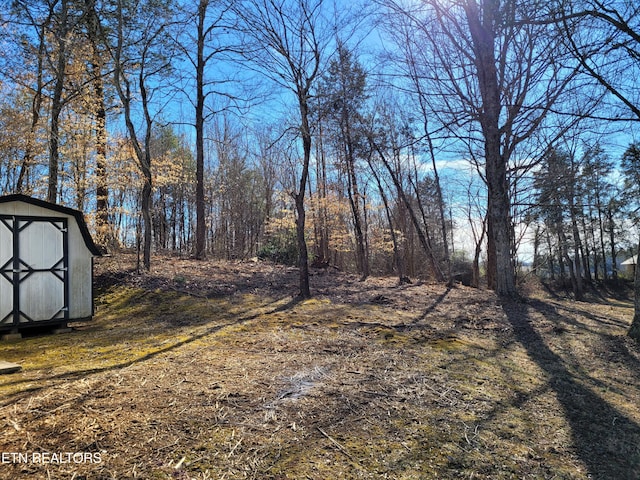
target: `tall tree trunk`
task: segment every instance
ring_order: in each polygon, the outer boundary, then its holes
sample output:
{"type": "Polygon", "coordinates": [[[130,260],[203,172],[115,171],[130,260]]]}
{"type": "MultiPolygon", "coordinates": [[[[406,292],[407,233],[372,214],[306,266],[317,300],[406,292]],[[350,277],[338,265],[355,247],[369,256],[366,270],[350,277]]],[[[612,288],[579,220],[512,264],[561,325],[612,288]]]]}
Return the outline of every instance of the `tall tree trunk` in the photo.
{"type": "MultiPolygon", "coordinates": [[[[146,127],[143,154],[139,161],[145,183],[142,192],[142,211],[144,222],[143,241],[143,260],[144,268],[148,271],[150,270],[151,260],[152,234],[152,216],[153,202],[152,195],[153,191],[151,157],[150,147],[153,122],[149,110],[147,91],[145,86],[143,72],[141,71],[139,77],[139,85],[146,127]]],[[[137,144],[137,140],[132,140],[137,144]]]]}
{"type": "Polygon", "coordinates": [[[487,278],[489,287],[502,296],[516,296],[515,273],[512,257],[512,228],[510,216],[510,205],[506,167],[506,160],[501,153],[501,131],[499,127],[501,108],[501,99],[496,65],[494,28],[498,21],[495,15],[498,10],[497,0],[483,0],[481,12],[475,2],[467,2],[464,7],[473,43],[480,95],[482,99],[483,109],[479,116],[484,139],[485,168],[488,193],[487,226],[488,240],[487,263],[487,278]]]}
{"type": "Polygon", "coordinates": [[[327,200],[326,167],[326,162],[324,150],[323,133],[323,129],[322,122],[318,122],[318,130],[316,150],[316,179],[317,197],[316,202],[318,206],[317,209],[317,233],[318,237],[317,242],[317,254],[319,262],[325,263],[329,261],[329,240],[328,223],[327,200]]]}
{"type": "Polygon", "coordinates": [[[59,22],[59,27],[56,33],[57,47],[57,58],[53,94],[51,100],[50,140],[48,183],[47,201],[54,203],[57,201],[58,193],[59,157],[59,122],[64,103],[63,98],[64,85],[66,77],[67,50],[66,49],[67,37],[69,29],[68,0],[62,0],[59,22]]]}
{"type": "Polygon", "coordinates": [[[151,263],[150,261],[151,255],[152,233],[152,214],[151,216],[152,200],[151,196],[152,190],[152,185],[149,171],[145,171],[143,174],[145,180],[142,191],[141,204],[143,223],[143,229],[142,233],[143,237],[142,247],[143,257],[143,265],[145,270],[149,271],[151,263]]]}
{"type": "MultiPolygon", "coordinates": [[[[567,246],[567,239],[561,224],[558,225],[559,257],[561,263],[563,281],[564,279],[564,265],[565,261],[569,271],[570,279],[575,300],[582,300],[582,288],[580,280],[580,263],[578,257],[571,259],[567,246]]],[[[574,244],[574,253],[577,250],[574,244]]]]}
{"type": "Polygon", "coordinates": [[[19,193],[23,193],[27,187],[25,179],[29,179],[29,173],[33,160],[38,125],[41,113],[44,83],[43,78],[44,65],[43,64],[46,51],[45,26],[50,22],[50,15],[46,22],[41,23],[39,34],[39,42],[37,62],[36,85],[32,102],[31,113],[31,121],[24,152],[23,159],[21,164],[17,181],[16,190],[19,193]]]}
{"type": "MultiPolygon", "coordinates": [[[[452,281],[452,267],[451,256],[449,251],[449,247],[445,214],[445,208],[440,179],[433,146],[430,136],[427,136],[428,140],[430,155],[432,162],[432,166],[434,177],[434,181],[436,189],[436,196],[438,207],[443,246],[444,259],[447,269],[447,275],[450,285],[452,281]]],[[[480,284],[476,283],[476,287],[480,284]]],[[[478,281],[479,283],[479,274],[478,276],[478,281]]]]}
{"type": "MultiPolygon", "coordinates": [[[[423,232],[429,245],[433,245],[433,243],[429,221],[427,217],[418,186],[418,174],[415,159],[415,153],[412,148],[412,154],[414,169],[414,178],[412,179],[410,173],[408,176],[408,180],[414,191],[416,204],[421,216],[423,232]]],[[[449,282],[451,282],[451,276],[448,276],[449,282]]],[[[438,264],[438,268],[440,268],[439,263],[438,264]]]]}
{"type": "Polygon", "coordinates": [[[205,211],[204,178],[204,108],[205,104],[204,83],[204,70],[206,61],[204,57],[205,39],[205,23],[208,0],[202,0],[199,2],[198,13],[197,50],[196,71],[196,100],[195,117],[196,139],[196,192],[195,190],[196,216],[195,250],[194,254],[196,259],[203,259],[206,254],[206,234],[205,211]]]}
{"type": "Polygon", "coordinates": [[[373,165],[370,158],[367,159],[371,171],[376,181],[376,184],[384,205],[386,218],[388,224],[393,247],[394,260],[400,285],[407,283],[411,283],[411,281],[405,274],[404,262],[399,250],[399,244],[393,223],[391,212],[385,192],[379,175],[376,169],[373,165]]]}
{"type": "MultiPolygon", "coordinates": [[[[480,257],[482,249],[482,245],[486,234],[487,226],[487,221],[485,217],[482,223],[482,227],[480,236],[475,241],[474,255],[472,263],[472,276],[470,286],[475,288],[479,288],[480,284],[480,257]]],[[[470,217],[470,223],[472,220],[470,217]]]]}
{"type": "MultiPolygon", "coordinates": [[[[104,90],[101,76],[94,80],[94,90],[98,104],[96,112],[96,221],[97,243],[106,248],[113,240],[109,218],[109,205],[108,201],[109,195],[108,183],[107,152],[106,110],[104,102],[104,90]]],[[[101,71],[100,67],[97,67],[96,74],[101,71]]]]}
{"type": "Polygon", "coordinates": [[[598,240],[594,230],[593,235],[594,249],[595,263],[594,261],[595,269],[594,275],[597,282],[599,279],[599,272],[598,274],[599,264],[601,263],[603,275],[603,281],[608,279],[606,256],[606,251],[604,237],[605,232],[602,211],[602,204],[599,189],[596,189],[595,195],[596,201],[596,208],[598,224],[598,240]]]}
{"type": "MultiPolygon", "coordinates": [[[[573,266],[576,286],[575,293],[576,300],[582,300],[584,295],[583,279],[581,269],[582,243],[578,225],[576,210],[574,203],[573,192],[571,195],[571,206],[570,210],[574,248],[574,256],[572,264],[573,266]]],[[[566,256],[567,260],[569,260],[569,256],[566,256]]]]}
{"type": "Polygon", "coordinates": [[[432,245],[425,234],[412,206],[397,176],[382,150],[374,139],[372,135],[369,135],[368,139],[375,151],[377,152],[385,167],[389,173],[400,198],[406,208],[417,234],[419,240],[423,249],[427,256],[432,273],[437,281],[441,282],[444,281],[444,276],[438,264],[433,251],[432,245]]]}
{"type": "Polygon", "coordinates": [[[600,255],[602,260],[603,277],[605,281],[608,280],[608,276],[606,256],[606,251],[605,242],[604,238],[605,230],[600,202],[598,197],[598,204],[597,208],[598,214],[599,238],[600,255]]]}
{"type": "Polygon", "coordinates": [[[552,281],[555,281],[555,267],[553,247],[552,243],[552,239],[550,229],[548,225],[545,225],[548,254],[547,258],[548,262],[548,268],[550,272],[550,277],[552,281]]]}
{"type": "MultiPolygon", "coordinates": [[[[348,185],[348,196],[353,218],[356,241],[357,255],[356,255],[359,273],[361,274],[360,280],[363,281],[369,276],[369,264],[365,241],[365,234],[363,228],[363,222],[360,207],[360,194],[358,188],[357,180],[355,172],[354,161],[352,153],[347,153],[348,185]]],[[[352,148],[347,145],[349,151],[352,148]]]]}
{"type": "Polygon", "coordinates": [[[86,0],[85,9],[88,37],[91,48],[91,79],[96,103],[94,112],[96,124],[96,243],[106,248],[113,240],[110,230],[108,203],[109,192],[108,187],[107,150],[106,108],[104,98],[104,86],[102,70],[103,61],[99,46],[100,30],[99,19],[96,9],[95,0],[86,0]]]}
{"type": "Polygon", "coordinates": [[[485,143],[485,152],[487,165],[486,174],[488,186],[487,231],[488,235],[487,268],[487,277],[488,285],[500,295],[513,297],[516,293],[514,267],[511,255],[512,233],[512,227],[510,219],[510,205],[507,188],[506,167],[499,152],[500,148],[498,135],[490,134],[485,143]]]}
{"type": "Polygon", "coordinates": [[[146,128],[144,139],[144,149],[140,144],[132,118],[131,107],[132,96],[129,81],[124,73],[122,58],[124,47],[124,33],[123,28],[124,22],[123,1],[119,0],[117,10],[118,20],[117,45],[114,54],[114,84],[123,108],[125,123],[131,144],[134,150],[136,159],[144,180],[141,202],[143,225],[143,264],[146,271],[150,270],[151,260],[152,220],[151,212],[152,208],[152,179],[150,142],[151,138],[152,118],[149,111],[148,98],[145,85],[144,70],[139,71],[138,81],[146,128]]]}
{"type": "Polygon", "coordinates": [[[563,285],[565,285],[566,281],[566,271],[565,262],[563,254],[564,254],[563,249],[562,242],[560,239],[560,241],[557,252],[559,271],[560,280],[563,285]]]}
{"type": "MultiPolygon", "coordinates": [[[[436,161],[434,147],[429,130],[429,110],[420,80],[420,75],[417,70],[416,62],[410,62],[409,66],[418,98],[423,121],[423,128],[426,139],[431,160],[436,190],[436,198],[438,206],[440,224],[443,247],[444,259],[447,270],[447,277],[450,285],[452,281],[452,267],[451,256],[449,250],[449,244],[447,236],[447,229],[445,217],[445,208],[440,179],[436,161]]],[[[417,172],[416,174],[416,187],[418,181],[417,172]]],[[[418,201],[420,197],[416,190],[418,201]]]]}
{"type": "MultiPolygon", "coordinates": [[[[585,216],[583,215],[580,222],[582,227],[583,237],[584,237],[582,253],[582,260],[583,268],[585,275],[585,280],[589,283],[591,283],[593,279],[591,273],[591,257],[589,241],[589,233],[587,228],[585,216]]],[[[590,235],[594,241],[594,253],[595,251],[595,235],[590,235]]]]}
{"type": "MultiPolygon", "coordinates": [[[[356,257],[358,270],[361,275],[360,280],[363,281],[369,276],[369,261],[365,238],[366,235],[363,228],[363,213],[360,208],[360,195],[355,168],[354,142],[352,133],[351,118],[345,102],[341,111],[341,122],[342,136],[344,140],[344,145],[348,184],[347,187],[348,196],[353,218],[357,253],[356,257]]],[[[346,98],[346,93],[344,93],[342,98],[346,98]]]]}
{"type": "MultiPolygon", "coordinates": [[[[616,281],[618,277],[617,262],[617,258],[615,244],[615,230],[614,226],[613,213],[610,205],[607,211],[607,217],[609,229],[610,243],[611,252],[612,274],[612,278],[616,281]]],[[[605,270],[606,268],[606,259],[605,261],[605,270]]]]}
{"type": "Polygon", "coordinates": [[[305,235],[305,208],[304,204],[306,184],[309,171],[312,144],[312,140],[309,122],[309,115],[306,95],[299,94],[299,105],[301,116],[301,135],[303,146],[303,165],[298,192],[294,194],[295,205],[297,214],[296,219],[296,233],[299,258],[299,295],[303,298],[311,298],[309,279],[308,252],[305,235]]]}
{"type": "Polygon", "coordinates": [[[640,343],[640,262],[640,240],[639,242],[635,266],[634,285],[634,315],[631,326],[629,330],[628,335],[640,343]]]}
{"type": "MultiPolygon", "coordinates": [[[[327,206],[327,183],[326,160],[324,149],[321,143],[321,155],[320,159],[321,173],[321,189],[323,202],[322,215],[322,232],[321,236],[323,243],[322,249],[323,255],[328,261],[330,257],[330,244],[329,221],[329,214],[327,206]]],[[[320,140],[322,143],[322,138],[320,140]]]]}

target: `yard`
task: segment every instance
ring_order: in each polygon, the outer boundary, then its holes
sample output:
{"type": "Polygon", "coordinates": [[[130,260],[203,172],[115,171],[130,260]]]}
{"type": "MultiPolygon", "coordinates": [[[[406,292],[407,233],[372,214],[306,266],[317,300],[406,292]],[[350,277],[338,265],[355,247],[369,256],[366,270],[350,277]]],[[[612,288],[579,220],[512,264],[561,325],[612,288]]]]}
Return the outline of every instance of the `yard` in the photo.
{"type": "Polygon", "coordinates": [[[0,344],[0,359],[21,364],[21,372],[0,377],[0,479],[450,479],[564,479],[637,480],[640,476],[640,348],[625,336],[632,316],[632,302],[623,293],[592,297],[591,302],[574,302],[531,283],[521,302],[502,302],[489,291],[417,282],[398,287],[394,278],[371,278],[366,281],[332,270],[316,270],[311,280],[314,299],[296,301],[297,270],[262,262],[200,262],[170,257],[155,258],[152,273],[141,276],[131,272],[131,259],[117,257],[98,259],[96,281],[98,288],[96,317],[67,334],[34,336],[0,344]]]}

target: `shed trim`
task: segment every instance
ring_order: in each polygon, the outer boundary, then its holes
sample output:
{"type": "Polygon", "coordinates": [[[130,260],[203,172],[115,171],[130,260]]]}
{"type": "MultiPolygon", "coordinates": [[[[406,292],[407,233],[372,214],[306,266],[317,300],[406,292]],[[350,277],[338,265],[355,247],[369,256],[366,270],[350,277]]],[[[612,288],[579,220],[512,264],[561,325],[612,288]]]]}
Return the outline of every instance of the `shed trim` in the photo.
{"type": "Polygon", "coordinates": [[[12,194],[0,197],[0,204],[14,202],[22,202],[47,209],[67,215],[73,216],[75,219],[79,228],[85,244],[91,253],[95,256],[101,256],[102,252],[94,242],[88,229],[83,212],[75,209],[52,203],[39,199],[22,194],[12,194]]]}

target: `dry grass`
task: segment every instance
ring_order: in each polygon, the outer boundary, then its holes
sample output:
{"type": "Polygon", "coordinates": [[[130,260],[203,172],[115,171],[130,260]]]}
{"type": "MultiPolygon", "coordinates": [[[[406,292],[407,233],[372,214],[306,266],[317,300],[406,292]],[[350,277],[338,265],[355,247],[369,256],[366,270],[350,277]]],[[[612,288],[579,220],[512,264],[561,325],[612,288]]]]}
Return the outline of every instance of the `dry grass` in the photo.
{"type": "Polygon", "coordinates": [[[99,309],[94,320],[65,335],[35,337],[0,345],[0,358],[24,365],[20,373],[0,377],[0,450],[5,453],[0,469],[2,479],[242,479],[461,479],[640,479],[640,353],[624,335],[631,317],[631,302],[612,299],[583,304],[531,292],[526,302],[501,304],[489,291],[424,284],[396,287],[393,279],[374,278],[362,283],[336,272],[319,273],[311,279],[317,297],[303,302],[294,301],[296,271],[267,264],[208,263],[162,258],[151,275],[139,276],[123,272],[114,259],[101,259],[99,309]],[[34,463],[32,453],[83,452],[98,454],[100,462],[34,463]],[[15,452],[31,455],[25,464],[6,455],[15,452]]]}

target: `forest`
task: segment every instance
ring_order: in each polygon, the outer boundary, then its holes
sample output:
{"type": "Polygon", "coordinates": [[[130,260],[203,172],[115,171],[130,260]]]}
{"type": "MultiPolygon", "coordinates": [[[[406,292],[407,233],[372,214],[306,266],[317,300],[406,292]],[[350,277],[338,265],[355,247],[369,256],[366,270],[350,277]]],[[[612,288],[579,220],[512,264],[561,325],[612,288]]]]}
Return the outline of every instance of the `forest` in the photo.
{"type": "Polygon", "coordinates": [[[414,2],[388,1],[336,4],[322,0],[276,0],[179,2],[43,0],[6,2],[0,13],[2,51],[0,160],[2,193],[24,193],[85,211],[98,243],[107,251],[133,247],[142,252],[142,267],[149,269],[151,251],[174,251],[200,258],[244,259],[258,256],[300,266],[300,295],[309,297],[308,264],[329,265],[367,277],[370,273],[398,275],[400,282],[418,276],[445,282],[462,275],[473,286],[482,281],[502,295],[514,295],[521,268],[571,283],[576,299],[583,295],[585,283],[618,277],[620,263],[637,251],[640,148],[633,135],[640,113],[637,96],[638,8],[632,0],[567,2],[414,2]]]}
{"type": "Polygon", "coordinates": [[[21,194],[82,211],[101,256],[94,258],[94,317],[74,323],[61,335],[25,333],[24,338],[0,341],[0,360],[17,363],[22,370],[0,377],[0,478],[325,479],[640,479],[640,269],[636,268],[640,244],[640,4],[633,0],[8,0],[0,2],[0,195],[21,194]]]}

